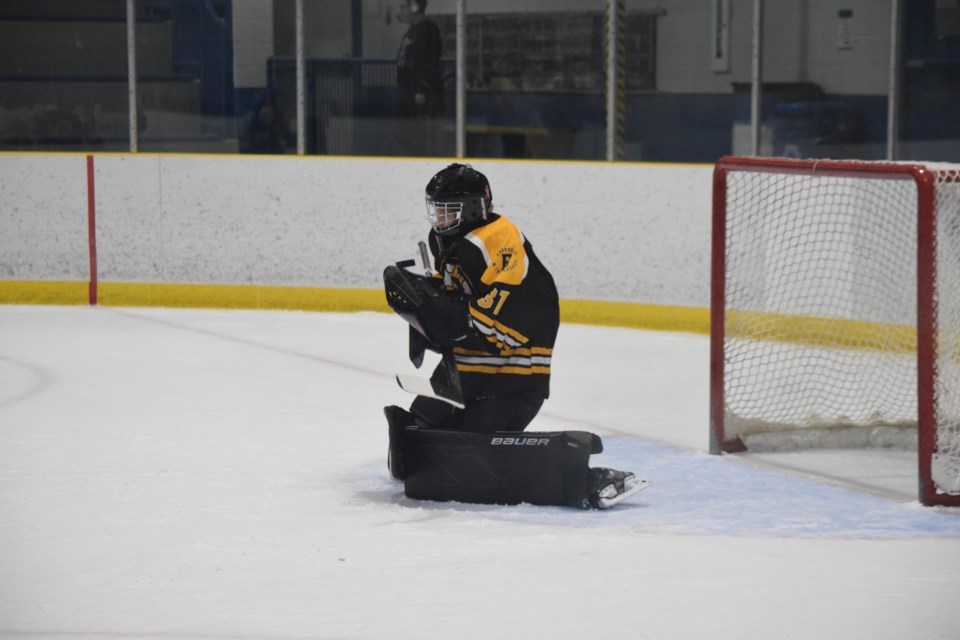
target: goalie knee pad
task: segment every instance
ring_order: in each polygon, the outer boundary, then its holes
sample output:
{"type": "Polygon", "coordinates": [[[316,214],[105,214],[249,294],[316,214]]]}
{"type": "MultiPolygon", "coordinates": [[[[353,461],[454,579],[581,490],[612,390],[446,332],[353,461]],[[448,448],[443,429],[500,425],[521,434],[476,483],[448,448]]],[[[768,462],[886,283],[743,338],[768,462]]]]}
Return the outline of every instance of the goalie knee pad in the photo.
{"type": "Polygon", "coordinates": [[[385,407],[384,411],[388,424],[389,443],[388,448],[387,465],[392,477],[402,481],[406,476],[404,449],[404,432],[406,428],[415,424],[415,417],[412,413],[394,405],[385,407]]]}

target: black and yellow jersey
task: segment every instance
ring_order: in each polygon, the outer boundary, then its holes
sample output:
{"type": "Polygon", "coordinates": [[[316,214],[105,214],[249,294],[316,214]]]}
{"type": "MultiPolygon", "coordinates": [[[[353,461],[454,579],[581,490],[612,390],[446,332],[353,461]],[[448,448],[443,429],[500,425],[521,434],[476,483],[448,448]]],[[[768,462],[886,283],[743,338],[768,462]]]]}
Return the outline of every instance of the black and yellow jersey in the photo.
{"type": "Polygon", "coordinates": [[[490,221],[451,242],[447,237],[439,238],[431,231],[430,242],[435,258],[435,267],[449,290],[467,296],[473,333],[453,347],[464,396],[468,398],[503,395],[520,392],[535,392],[548,398],[552,354],[559,324],[558,292],[551,275],[536,256],[530,243],[513,223],[503,216],[494,215],[490,221]]]}

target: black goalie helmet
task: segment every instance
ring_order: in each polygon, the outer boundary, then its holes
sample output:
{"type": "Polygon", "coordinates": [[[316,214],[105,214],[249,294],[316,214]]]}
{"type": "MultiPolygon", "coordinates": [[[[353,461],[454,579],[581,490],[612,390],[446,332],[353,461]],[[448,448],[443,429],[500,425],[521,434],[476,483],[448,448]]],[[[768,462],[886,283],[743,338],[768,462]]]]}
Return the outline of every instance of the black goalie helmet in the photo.
{"type": "Polygon", "coordinates": [[[492,213],[492,195],[489,183],[485,176],[468,165],[460,164],[452,164],[433,176],[426,187],[426,202],[429,222],[434,231],[439,235],[447,235],[462,234],[484,223],[492,213]]]}

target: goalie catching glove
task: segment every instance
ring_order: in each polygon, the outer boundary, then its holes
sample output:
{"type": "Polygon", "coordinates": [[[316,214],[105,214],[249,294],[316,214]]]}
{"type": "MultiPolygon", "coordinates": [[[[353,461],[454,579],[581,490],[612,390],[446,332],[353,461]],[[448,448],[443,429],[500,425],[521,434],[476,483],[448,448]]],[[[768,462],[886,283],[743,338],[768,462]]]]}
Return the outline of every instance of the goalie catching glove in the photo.
{"type": "Polygon", "coordinates": [[[421,276],[408,271],[404,268],[411,265],[412,261],[389,266],[384,271],[384,285],[387,304],[427,341],[426,346],[438,351],[465,339],[471,330],[467,298],[447,293],[440,278],[421,276]]]}

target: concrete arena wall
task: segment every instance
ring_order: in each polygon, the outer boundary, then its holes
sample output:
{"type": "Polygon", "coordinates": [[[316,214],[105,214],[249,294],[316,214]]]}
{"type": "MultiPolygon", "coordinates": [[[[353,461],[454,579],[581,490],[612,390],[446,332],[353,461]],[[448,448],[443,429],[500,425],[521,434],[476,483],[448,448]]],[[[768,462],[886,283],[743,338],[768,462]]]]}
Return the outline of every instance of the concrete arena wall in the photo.
{"type": "MultiPolygon", "coordinates": [[[[385,265],[416,256],[416,242],[427,234],[423,189],[430,176],[450,161],[434,159],[215,156],[106,154],[94,156],[97,273],[100,304],[136,305],[313,308],[339,308],[333,299],[356,298],[351,308],[383,308],[380,276],[385,265]]],[[[471,160],[491,181],[496,209],[519,224],[557,280],[567,320],[704,331],[709,301],[710,193],[712,166],[688,165],[524,162],[471,160]]],[[[86,284],[90,278],[86,156],[81,154],[0,154],[0,302],[86,303],[86,284]]]]}

